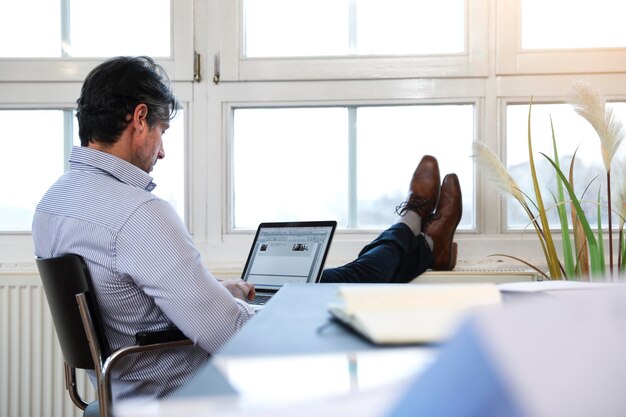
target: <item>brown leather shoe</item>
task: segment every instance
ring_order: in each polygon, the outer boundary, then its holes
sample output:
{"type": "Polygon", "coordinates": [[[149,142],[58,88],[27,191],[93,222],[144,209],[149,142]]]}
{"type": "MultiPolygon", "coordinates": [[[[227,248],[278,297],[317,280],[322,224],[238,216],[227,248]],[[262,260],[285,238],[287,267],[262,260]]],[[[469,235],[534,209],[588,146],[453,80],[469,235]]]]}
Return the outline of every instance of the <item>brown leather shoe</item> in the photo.
{"type": "Polygon", "coordinates": [[[457,250],[456,243],[453,242],[454,235],[462,215],[462,197],[460,185],[456,174],[449,174],[444,177],[442,185],[439,199],[435,213],[426,220],[422,230],[424,234],[430,236],[433,241],[433,253],[435,258],[432,270],[452,270],[456,264],[457,250]]]}
{"type": "Polygon", "coordinates": [[[410,183],[408,199],[396,208],[397,214],[401,216],[408,210],[414,211],[424,219],[431,215],[438,201],[440,190],[440,176],[438,163],[435,157],[426,154],[421,160],[414,172],[410,183]]]}

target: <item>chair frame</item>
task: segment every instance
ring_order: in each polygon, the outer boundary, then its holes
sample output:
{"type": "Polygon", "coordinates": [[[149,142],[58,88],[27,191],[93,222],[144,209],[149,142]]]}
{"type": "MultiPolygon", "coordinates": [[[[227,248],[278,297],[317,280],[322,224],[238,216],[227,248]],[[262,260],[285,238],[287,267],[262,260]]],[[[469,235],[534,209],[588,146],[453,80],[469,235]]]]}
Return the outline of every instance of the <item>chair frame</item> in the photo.
{"type": "MultiPolygon", "coordinates": [[[[93,313],[92,308],[98,308],[88,301],[88,293],[92,287],[89,272],[83,259],[79,255],[67,254],[54,259],[69,257],[75,257],[83,268],[81,278],[86,281],[88,290],[75,294],[76,303],[87,341],[94,367],[84,369],[93,369],[96,376],[97,385],[98,409],[100,417],[111,417],[112,403],[111,375],[115,365],[118,361],[126,356],[137,353],[189,345],[194,343],[187,338],[177,328],[158,331],[140,332],[136,335],[136,344],[123,347],[111,352],[107,355],[108,344],[102,330],[102,326],[98,315],[93,313]],[[101,343],[107,344],[103,350],[101,343]]],[[[65,377],[65,385],[72,402],[80,409],[85,411],[89,405],[78,392],[76,381],[76,368],[68,364],[68,360],[64,357],[65,377]]],[[[37,264],[41,271],[40,263],[46,261],[46,259],[37,258],[37,264]]],[[[56,320],[62,320],[62,317],[55,317],[55,312],[52,313],[56,328],[56,320]]]]}
{"type": "Polygon", "coordinates": [[[194,344],[191,340],[185,339],[161,342],[158,338],[159,332],[151,332],[157,338],[150,344],[139,344],[123,347],[113,352],[105,359],[99,346],[93,319],[84,293],[76,294],[76,298],[94,362],[99,365],[95,367],[96,379],[98,383],[99,413],[101,417],[105,416],[110,417],[110,413],[112,401],[111,388],[111,374],[115,364],[124,357],[131,354],[175,347],[194,344]]]}

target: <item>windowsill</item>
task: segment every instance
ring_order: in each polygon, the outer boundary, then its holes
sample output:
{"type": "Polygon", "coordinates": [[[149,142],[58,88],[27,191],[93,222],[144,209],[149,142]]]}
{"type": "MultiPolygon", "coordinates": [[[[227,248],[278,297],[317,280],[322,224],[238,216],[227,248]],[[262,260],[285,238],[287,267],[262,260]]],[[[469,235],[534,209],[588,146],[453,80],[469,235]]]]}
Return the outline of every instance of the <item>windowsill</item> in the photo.
{"type": "MultiPolygon", "coordinates": [[[[485,235],[466,233],[459,233],[454,237],[458,244],[458,258],[455,272],[495,271],[504,273],[528,270],[527,266],[522,263],[506,257],[493,255],[498,253],[517,256],[543,270],[547,270],[540,246],[534,234],[516,234],[485,235]]],[[[245,263],[252,239],[252,235],[231,237],[217,242],[195,242],[203,257],[204,265],[218,277],[239,277],[245,263]]],[[[0,275],[16,275],[36,272],[31,235],[15,236],[0,236],[0,275]]],[[[355,259],[362,247],[376,237],[377,233],[366,234],[337,234],[332,244],[326,264],[327,267],[339,266],[355,259]]],[[[556,240],[558,250],[560,241],[556,240]]]]}

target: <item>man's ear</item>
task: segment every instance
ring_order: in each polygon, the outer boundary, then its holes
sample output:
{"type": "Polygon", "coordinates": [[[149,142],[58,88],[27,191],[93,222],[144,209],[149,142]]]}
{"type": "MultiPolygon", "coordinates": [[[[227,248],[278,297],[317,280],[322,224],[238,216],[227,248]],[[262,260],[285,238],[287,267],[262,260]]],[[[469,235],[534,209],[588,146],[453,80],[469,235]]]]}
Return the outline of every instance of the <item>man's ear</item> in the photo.
{"type": "Polygon", "coordinates": [[[133,118],[133,123],[136,129],[140,132],[147,127],[147,121],[148,109],[145,103],[141,103],[136,106],[134,111],[133,118]]]}

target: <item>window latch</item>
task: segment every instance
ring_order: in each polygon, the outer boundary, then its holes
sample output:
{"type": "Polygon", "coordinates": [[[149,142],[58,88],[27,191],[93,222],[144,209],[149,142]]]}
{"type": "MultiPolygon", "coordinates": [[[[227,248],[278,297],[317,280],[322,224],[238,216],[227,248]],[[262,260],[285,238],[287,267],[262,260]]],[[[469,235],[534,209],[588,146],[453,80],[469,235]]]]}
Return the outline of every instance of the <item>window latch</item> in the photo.
{"type": "Polygon", "coordinates": [[[220,58],[219,54],[215,54],[214,59],[214,71],[213,80],[214,84],[218,84],[220,81],[220,58]]]}
{"type": "Polygon", "coordinates": [[[200,82],[202,78],[201,73],[201,55],[198,53],[194,51],[194,65],[193,63],[194,71],[193,78],[195,82],[200,82]]]}

